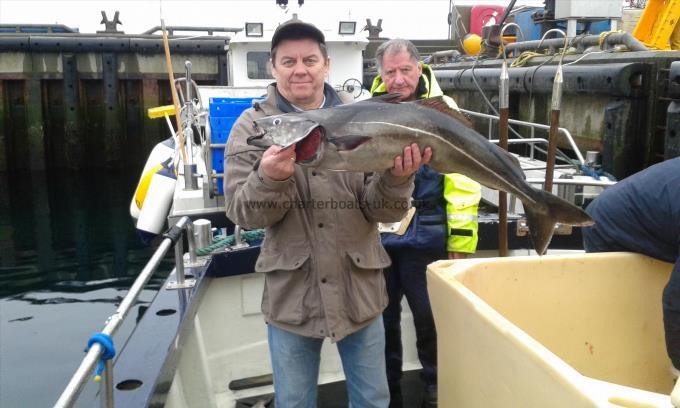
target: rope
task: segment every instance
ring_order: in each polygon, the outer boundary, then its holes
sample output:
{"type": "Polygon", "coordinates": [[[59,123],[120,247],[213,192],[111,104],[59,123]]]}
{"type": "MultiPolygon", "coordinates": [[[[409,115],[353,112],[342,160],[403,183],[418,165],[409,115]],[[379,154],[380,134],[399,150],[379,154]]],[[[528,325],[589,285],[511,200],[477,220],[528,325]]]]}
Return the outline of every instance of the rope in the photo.
{"type": "Polygon", "coordinates": [[[603,32],[599,34],[598,45],[600,49],[604,50],[603,46],[606,41],[606,40],[610,35],[615,34],[620,34],[625,32],[621,30],[616,30],[618,31],[611,31],[603,32]]]}
{"type": "Polygon", "coordinates": [[[101,381],[101,374],[104,369],[105,365],[105,361],[109,360],[115,357],[116,352],[114,346],[113,341],[110,336],[104,333],[100,332],[95,334],[88,340],[87,349],[89,350],[93,344],[97,343],[101,345],[102,350],[96,371],[94,380],[97,382],[101,381]]]}
{"type": "MultiPolygon", "coordinates": [[[[196,250],[197,255],[202,256],[207,255],[220,248],[233,245],[235,241],[234,235],[229,235],[229,236],[218,238],[220,237],[214,239],[212,244],[206,247],[198,249],[196,250]]],[[[253,241],[261,240],[264,236],[264,229],[259,229],[255,230],[242,232],[241,237],[242,241],[250,243],[253,241]]]]}
{"type": "Polygon", "coordinates": [[[598,169],[582,164],[580,167],[581,172],[586,175],[592,177],[597,180],[604,176],[605,177],[612,181],[616,181],[616,178],[612,175],[606,172],[602,168],[598,169]]]}
{"type": "Polygon", "coordinates": [[[545,56],[547,55],[541,53],[530,51],[524,51],[511,63],[510,67],[521,67],[526,65],[530,59],[540,56],[545,56]]]}

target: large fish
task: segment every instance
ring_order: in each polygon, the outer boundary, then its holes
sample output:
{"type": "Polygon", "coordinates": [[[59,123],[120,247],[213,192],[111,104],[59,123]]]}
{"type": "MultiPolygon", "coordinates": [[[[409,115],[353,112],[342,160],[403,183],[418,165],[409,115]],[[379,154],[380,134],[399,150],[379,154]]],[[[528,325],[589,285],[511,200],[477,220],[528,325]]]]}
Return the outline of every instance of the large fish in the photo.
{"type": "Polygon", "coordinates": [[[514,194],[523,202],[534,247],[539,254],[545,253],[557,223],[573,225],[590,225],[594,222],[582,209],[550,193],[534,188],[525,181],[525,176],[516,158],[497,146],[469,127],[460,113],[446,102],[446,97],[437,97],[396,104],[397,95],[389,95],[355,103],[329,108],[277,115],[255,120],[254,127],[257,134],[248,139],[248,144],[265,147],[275,144],[285,147],[295,144],[296,159],[299,164],[331,170],[365,172],[383,171],[393,166],[394,157],[403,153],[403,147],[415,142],[422,149],[428,146],[432,148],[432,158],[429,165],[439,173],[462,173],[490,188],[514,194]]]}

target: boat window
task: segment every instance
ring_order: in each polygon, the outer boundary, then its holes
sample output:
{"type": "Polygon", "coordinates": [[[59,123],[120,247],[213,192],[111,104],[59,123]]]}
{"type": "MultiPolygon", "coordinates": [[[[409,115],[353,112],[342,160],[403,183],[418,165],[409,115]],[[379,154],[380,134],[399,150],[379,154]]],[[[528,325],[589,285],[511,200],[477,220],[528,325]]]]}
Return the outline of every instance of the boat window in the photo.
{"type": "Polygon", "coordinates": [[[262,51],[263,52],[247,52],[247,74],[249,79],[273,79],[271,73],[269,61],[270,57],[270,53],[262,51]]]}

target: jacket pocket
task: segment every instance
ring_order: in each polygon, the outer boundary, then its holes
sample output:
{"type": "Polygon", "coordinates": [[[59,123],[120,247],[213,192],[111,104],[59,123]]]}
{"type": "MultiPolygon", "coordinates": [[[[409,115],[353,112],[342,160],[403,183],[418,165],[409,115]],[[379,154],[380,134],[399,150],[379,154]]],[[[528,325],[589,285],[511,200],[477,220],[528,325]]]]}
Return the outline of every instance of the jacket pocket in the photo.
{"type": "Polygon", "coordinates": [[[348,294],[347,315],[349,319],[356,323],[362,323],[380,314],[387,305],[387,296],[384,277],[382,269],[390,265],[390,259],[381,246],[368,251],[346,251],[347,288],[348,294]]]}
{"type": "Polygon", "coordinates": [[[300,268],[307,260],[310,256],[310,247],[301,247],[291,247],[284,250],[278,250],[267,247],[263,247],[257,260],[255,267],[255,272],[289,271],[300,268]]]}
{"type": "Polygon", "coordinates": [[[314,295],[311,274],[311,263],[309,250],[304,254],[289,256],[270,257],[264,256],[259,272],[266,272],[265,279],[265,286],[262,301],[262,310],[264,314],[276,322],[298,325],[306,321],[314,310],[309,310],[304,307],[304,299],[314,295]]]}

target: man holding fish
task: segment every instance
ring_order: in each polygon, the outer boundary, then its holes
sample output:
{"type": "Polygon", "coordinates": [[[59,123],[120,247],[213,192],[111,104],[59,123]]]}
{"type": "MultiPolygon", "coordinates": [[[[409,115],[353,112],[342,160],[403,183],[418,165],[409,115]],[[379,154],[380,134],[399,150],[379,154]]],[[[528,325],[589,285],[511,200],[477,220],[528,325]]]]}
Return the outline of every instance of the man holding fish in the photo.
{"type": "Polygon", "coordinates": [[[385,342],[382,313],[388,301],[382,269],[391,262],[381,245],[377,222],[396,222],[406,214],[413,189],[414,172],[431,158],[432,152],[429,147],[422,152],[416,143],[403,146],[388,168],[371,176],[358,172],[336,172],[301,166],[296,163],[306,152],[294,143],[278,143],[261,150],[246,143],[255,134],[254,121],[272,115],[336,106],[348,101],[324,82],[330,66],[323,33],[312,25],[295,19],[279,26],[272,39],[271,58],[273,76],[277,81],[268,87],[266,99],[242,114],[232,129],[225,153],[225,200],[227,216],[235,223],[247,228],[266,228],[266,234],[256,266],[256,271],[266,273],[262,304],[262,310],[268,325],[268,336],[274,379],[276,407],[316,407],[320,352],[325,337],[336,343],[343,365],[351,405],[357,407],[388,407],[389,393],[386,379],[384,353],[385,342]],[[343,204],[338,208],[319,204],[333,201],[343,204]]]}

